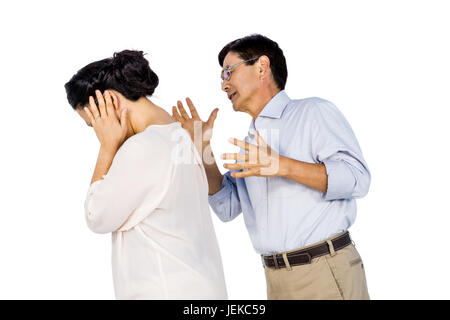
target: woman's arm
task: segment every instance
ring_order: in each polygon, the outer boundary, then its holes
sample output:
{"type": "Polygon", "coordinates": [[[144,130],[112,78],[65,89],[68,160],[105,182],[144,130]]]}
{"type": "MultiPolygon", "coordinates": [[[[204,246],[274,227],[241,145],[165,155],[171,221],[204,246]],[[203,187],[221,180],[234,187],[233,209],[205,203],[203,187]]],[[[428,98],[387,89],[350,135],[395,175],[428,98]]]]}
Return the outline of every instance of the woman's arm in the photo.
{"type": "Polygon", "coordinates": [[[91,184],[95,182],[96,181],[103,179],[103,175],[106,175],[111,165],[117,150],[104,148],[105,147],[100,147],[100,148],[96,164],[93,175],[91,180],[91,184]]]}
{"type": "Polygon", "coordinates": [[[85,212],[87,223],[90,229],[97,233],[107,233],[117,231],[125,231],[131,228],[141,221],[157,207],[167,193],[171,183],[172,171],[171,150],[166,141],[157,134],[148,131],[144,136],[134,136],[128,139],[118,150],[107,173],[100,179],[92,183],[89,188],[85,203],[85,212]]]}
{"type": "Polygon", "coordinates": [[[118,107],[117,98],[115,95],[105,91],[103,96],[100,91],[96,90],[96,97],[99,105],[98,108],[93,98],[94,97],[89,97],[89,107],[85,107],[84,109],[97,136],[101,145],[96,165],[93,176],[91,180],[91,184],[96,181],[102,179],[102,176],[107,173],[111,165],[113,159],[118,149],[125,139],[127,131],[127,127],[126,123],[127,119],[126,109],[125,108],[121,114],[121,118],[117,119],[116,110],[118,107]]]}
{"type": "Polygon", "coordinates": [[[104,99],[100,92],[96,92],[99,103],[98,110],[94,101],[90,96],[90,106],[86,111],[99,140],[101,145],[97,162],[85,202],[85,214],[88,225],[93,232],[100,233],[107,233],[119,230],[128,230],[138,223],[155,209],[169,189],[171,173],[171,152],[166,141],[161,139],[158,135],[152,136],[148,132],[145,137],[131,137],[123,144],[126,134],[126,113],[121,114],[120,122],[115,113],[114,107],[110,95],[106,91],[104,99]]]}
{"type": "MultiPolygon", "coordinates": [[[[87,198],[85,202],[86,216],[89,226],[93,229],[97,229],[93,226],[99,225],[99,215],[93,216],[90,207],[92,207],[92,199],[96,190],[99,188],[99,184],[108,173],[118,150],[126,138],[127,129],[126,122],[127,118],[126,109],[122,110],[120,120],[115,113],[118,106],[116,95],[107,91],[102,95],[100,91],[96,90],[95,94],[98,102],[98,107],[93,97],[89,96],[89,106],[84,108],[86,114],[92,127],[93,127],[101,146],[99,152],[87,198]]],[[[105,204],[101,204],[101,208],[105,208],[105,204]]],[[[103,226],[104,219],[101,217],[102,222],[101,225],[103,226]]],[[[94,230],[99,232],[104,230],[94,230]]]]}

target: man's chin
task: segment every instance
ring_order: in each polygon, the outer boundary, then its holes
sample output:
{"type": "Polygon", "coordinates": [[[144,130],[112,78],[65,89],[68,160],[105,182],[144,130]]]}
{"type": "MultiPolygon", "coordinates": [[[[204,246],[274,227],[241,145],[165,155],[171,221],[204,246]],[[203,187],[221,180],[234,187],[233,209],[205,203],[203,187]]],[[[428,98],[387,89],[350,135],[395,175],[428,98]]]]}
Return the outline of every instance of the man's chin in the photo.
{"type": "Polygon", "coordinates": [[[237,103],[233,103],[232,101],[232,106],[234,111],[240,111],[240,109],[237,103]]]}

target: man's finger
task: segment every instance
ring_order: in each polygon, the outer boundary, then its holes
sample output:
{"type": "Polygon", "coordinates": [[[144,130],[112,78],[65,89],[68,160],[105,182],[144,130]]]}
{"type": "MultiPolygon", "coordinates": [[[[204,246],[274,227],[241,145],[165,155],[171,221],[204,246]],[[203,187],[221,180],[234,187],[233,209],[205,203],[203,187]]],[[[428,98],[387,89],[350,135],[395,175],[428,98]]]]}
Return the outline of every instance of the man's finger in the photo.
{"type": "Polygon", "coordinates": [[[209,117],[207,121],[208,125],[212,128],[214,126],[214,122],[217,116],[217,114],[219,110],[218,108],[217,108],[213,110],[209,117]]]}
{"type": "Polygon", "coordinates": [[[239,140],[235,138],[229,138],[228,141],[233,144],[241,148],[242,149],[246,149],[244,150],[250,151],[250,148],[257,148],[257,146],[244,141],[239,140]]]}
{"type": "Polygon", "coordinates": [[[247,162],[245,162],[245,164],[242,162],[238,162],[240,163],[235,163],[231,164],[227,163],[223,165],[226,168],[230,170],[241,170],[257,168],[265,167],[268,165],[258,164],[254,164],[247,162]]]}
{"type": "Polygon", "coordinates": [[[175,119],[179,122],[183,122],[184,121],[178,112],[177,108],[174,105],[172,108],[172,114],[175,119]]]}
{"type": "Polygon", "coordinates": [[[104,97],[100,91],[101,90],[96,90],[95,92],[98,104],[99,105],[100,117],[106,117],[107,115],[107,114],[104,97]]]}
{"type": "Polygon", "coordinates": [[[231,175],[232,177],[237,178],[242,178],[254,176],[259,176],[259,169],[255,168],[257,169],[248,170],[240,172],[232,172],[231,175]]]}
{"type": "Polygon", "coordinates": [[[198,120],[200,120],[200,118],[198,114],[194,105],[189,97],[187,97],[186,100],[187,104],[193,119],[198,120]]]}
{"type": "Polygon", "coordinates": [[[182,103],[180,102],[182,101],[178,101],[177,103],[178,109],[181,114],[181,117],[185,120],[189,120],[190,117],[189,116],[184,108],[182,103]]]}
{"type": "Polygon", "coordinates": [[[225,153],[221,155],[221,159],[228,160],[235,160],[246,161],[249,159],[249,155],[248,154],[238,153],[225,153]]]}

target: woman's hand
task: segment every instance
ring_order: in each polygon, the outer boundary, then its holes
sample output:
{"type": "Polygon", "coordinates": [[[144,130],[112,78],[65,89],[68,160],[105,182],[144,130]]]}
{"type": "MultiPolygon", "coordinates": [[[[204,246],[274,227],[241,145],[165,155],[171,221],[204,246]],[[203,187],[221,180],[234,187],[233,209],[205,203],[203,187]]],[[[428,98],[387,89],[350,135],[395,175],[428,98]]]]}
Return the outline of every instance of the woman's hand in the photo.
{"type": "Polygon", "coordinates": [[[99,105],[98,109],[93,97],[89,96],[89,107],[85,107],[84,109],[90,120],[90,122],[100,142],[101,148],[115,153],[125,140],[127,132],[127,109],[122,110],[120,116],[120,120],[117,116],[115,111],[118,105],[117,97],[106,90],[103,96],[100,91],[96,89],[96,97],[99,105]]]}

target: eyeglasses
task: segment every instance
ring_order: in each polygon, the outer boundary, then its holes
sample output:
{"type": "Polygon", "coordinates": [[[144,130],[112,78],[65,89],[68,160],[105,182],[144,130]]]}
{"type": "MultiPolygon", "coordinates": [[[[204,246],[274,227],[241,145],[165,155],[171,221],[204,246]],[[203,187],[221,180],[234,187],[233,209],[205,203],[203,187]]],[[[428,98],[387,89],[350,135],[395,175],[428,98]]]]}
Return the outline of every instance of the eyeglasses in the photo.
{"type": "Polygon", "coordinates": [[[232,69],[238,66],[238,65],[251,61],[256,60],[260,57],[256,57],[234,64],[223,69],[221,73],[221,77],[222,81],[226,80],[229,81],[231,77],[232,69]]]}

